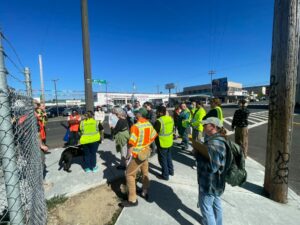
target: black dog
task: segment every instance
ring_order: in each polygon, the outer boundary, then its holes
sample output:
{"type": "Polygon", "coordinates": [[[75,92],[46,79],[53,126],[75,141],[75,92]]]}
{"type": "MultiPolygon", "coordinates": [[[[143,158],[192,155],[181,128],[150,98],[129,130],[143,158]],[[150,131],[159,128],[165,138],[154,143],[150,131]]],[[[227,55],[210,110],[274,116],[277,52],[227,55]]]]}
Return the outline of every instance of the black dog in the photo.
{"type": "Polygon", "coordinates": [[[59,166],[60,166],[59,170],[63,167],[65,171],[70,172],[71,172],[70,168],[71,166],[73,157],[82,156],[83,156],[83,151],[81,146],[79,145],[77,146],[72,146],[68,147],[62,152],[61,157],[59,162],[59,166]]]}

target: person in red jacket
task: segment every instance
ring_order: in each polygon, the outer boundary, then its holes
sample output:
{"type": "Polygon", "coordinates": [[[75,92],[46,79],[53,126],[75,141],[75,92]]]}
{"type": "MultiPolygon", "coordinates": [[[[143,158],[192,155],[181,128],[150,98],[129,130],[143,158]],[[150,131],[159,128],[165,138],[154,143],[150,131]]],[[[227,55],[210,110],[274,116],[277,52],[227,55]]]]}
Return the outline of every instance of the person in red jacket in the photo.
{"type": "Polygon", "coordinates": [[[73,146],[77,145],[78,144],[79,136],[79,128],[81,120],[81,116],[79,114],[76,110],[73,110],[72,114],[68,117],[68,122],[70,131],[69,144],[73,146]]]}

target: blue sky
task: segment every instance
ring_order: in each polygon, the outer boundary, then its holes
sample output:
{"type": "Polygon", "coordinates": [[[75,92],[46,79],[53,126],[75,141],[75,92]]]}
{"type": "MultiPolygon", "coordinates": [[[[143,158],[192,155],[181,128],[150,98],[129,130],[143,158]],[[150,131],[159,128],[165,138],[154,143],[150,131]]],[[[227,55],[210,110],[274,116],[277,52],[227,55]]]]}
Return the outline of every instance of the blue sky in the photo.
{"type": "MultiPolygon", "coordinates": [[[[142,0],[88,0],[90,42],[92,73],[93,79],[104,79],[109,82],[108,91],[131,92],[135,82],[137,92],[156,93],[158,84],[160,91],[167,92],[164,88],[166,83],[175,83],[180,91],[186,86],[205,84],[210,82],[209,70],[216,70],[215,79],[227,76],[230,81],[239,82],[246,86],[265,84],[269,81],[274,0],[212,0],[208,1],[192,0],[154,0],[150,1],[142,0]]],[[[84,91],[80,0],[11,0],[2,2],[0,10],[0,27],[5,36],[14,47],[24,66],[30,66],[34,90],[40,89],[38,55],[42,53],[43,59],[45,88],[50,94],[54,88],[52,79],[58,79],[57,88],[61,93],[73,90],[84,91]]],[[[6,59],[6,66],[12,75],[22,80],[22,74],[6,59]]],[[[14,62],[18,63],[17,58],[6,41],[4,44],[5,52],[14,62]]],[[[17,88],[22,88],[21,84],[9,75],[9,84],[17,88]]],[[[94,91],[105,90],[104,86],[93,85],[94,91]]]]}

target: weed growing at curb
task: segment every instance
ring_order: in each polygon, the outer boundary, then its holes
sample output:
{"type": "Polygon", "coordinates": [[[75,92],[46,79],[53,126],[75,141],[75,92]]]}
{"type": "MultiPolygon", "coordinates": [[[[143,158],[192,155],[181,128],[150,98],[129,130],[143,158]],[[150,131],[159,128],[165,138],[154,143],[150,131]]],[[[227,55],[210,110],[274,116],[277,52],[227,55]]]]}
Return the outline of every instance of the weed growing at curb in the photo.
{"type": "Polygon", "coordinates": [[[46,202],[48,210],[50,210],[54,208],[58,205],[63,203],[69,198],[64,195],[57,195],[48,200],[46,202]]]}

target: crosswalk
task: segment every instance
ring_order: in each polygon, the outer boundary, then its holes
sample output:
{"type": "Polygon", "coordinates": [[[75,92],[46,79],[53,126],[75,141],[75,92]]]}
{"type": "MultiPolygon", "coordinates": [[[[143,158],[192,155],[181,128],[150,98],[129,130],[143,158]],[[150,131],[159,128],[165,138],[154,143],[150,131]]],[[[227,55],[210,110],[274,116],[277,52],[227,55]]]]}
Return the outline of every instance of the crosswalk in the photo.
{"type": "MultiPolygon", "coordinates": [[[[261,112],[250,113],[248,120],[249,123],[248,128],[249,129],[262,125],[268,123],[268,112],[270,111],[259,111],[261,112]]],[[[234,133],[234,131],[231,131],[231,126],[233,118],[233,116],[229,117],[225,117],[224,120],[224,127],[225,127],[227,131],[227,135],[230,135],[234,133]]]]}

